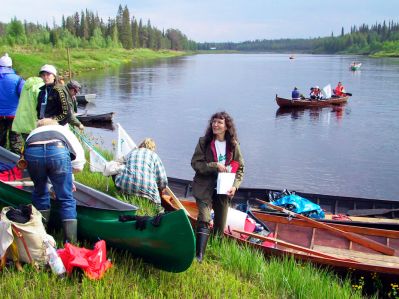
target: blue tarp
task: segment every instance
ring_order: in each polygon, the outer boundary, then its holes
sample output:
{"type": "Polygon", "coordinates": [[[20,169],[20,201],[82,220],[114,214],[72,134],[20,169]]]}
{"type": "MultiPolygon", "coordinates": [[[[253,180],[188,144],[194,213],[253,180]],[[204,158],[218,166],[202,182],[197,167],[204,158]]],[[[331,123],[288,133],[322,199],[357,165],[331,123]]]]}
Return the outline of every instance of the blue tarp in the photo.
{"type": "Polygon", "coordinates": [[[302,197],[295,194],[290,194],[274,201],[272,203],[277,206],[281,206],[290,210],[296,213],[305,215],[312,218],[322,219],[326,217],[324,213],[320,206],[302,197]]]}

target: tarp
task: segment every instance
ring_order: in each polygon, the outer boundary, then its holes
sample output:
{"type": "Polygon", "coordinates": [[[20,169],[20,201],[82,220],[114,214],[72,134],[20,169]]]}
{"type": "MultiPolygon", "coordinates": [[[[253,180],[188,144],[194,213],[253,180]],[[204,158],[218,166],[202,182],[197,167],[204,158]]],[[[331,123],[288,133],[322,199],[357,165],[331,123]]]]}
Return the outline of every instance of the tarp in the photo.
{"type": "Polygon", "coordinates": [[[302,214],[312,218],[316,218],[321,219],[325,218],[324,212],[320,206],[302,197],[295,194],[291,194],[271,202],[277,206],[281,206],[286,208],[296,213],[302,214]]]}
{"type": "Polygon", "coordinates": [[[93,250],[78,247],[68,243],[65,244],[65,248],[57,250],[57,252],[62,260],[68,274],[70,275],[75,267],[77,267],[83,270],[87,277],[94,280],[102,278],[106,270],[112,266],[111,262],[106,258],[106,242],[103,240],[99,240],[95,245],[93,250]]]}
{"type": "Polygon", "coordinates": [[[126,156],[132,149],[137,148],[136,144],[126,132],[119,123],[117,124],[118,130],[118,142],[117,142],[115,158],[118,160],[126,156]]]}

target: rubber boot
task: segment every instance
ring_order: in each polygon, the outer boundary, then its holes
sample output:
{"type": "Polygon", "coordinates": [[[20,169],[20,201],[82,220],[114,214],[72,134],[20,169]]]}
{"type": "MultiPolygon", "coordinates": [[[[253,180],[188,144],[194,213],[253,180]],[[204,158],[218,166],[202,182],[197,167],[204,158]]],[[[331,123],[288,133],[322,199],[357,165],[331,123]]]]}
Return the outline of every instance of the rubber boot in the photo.
{"type": "Polygon", "coordinates": [[[76,244],[77,240],[77,220],[75,219],[69,219],[67,220],[63,220],[62,222],[64,233],[64,241],[67,242],[74,244],[76,244]]]}
{"type": "Polygon", "coordinates": [[[40,214],[41,212],[42,217],[42,221],[45,228],[47,231],[49,221],[50,219],[50,209],[46,210],[39,210],[40,214]]]}
{"type": "Polygon", "coordinates": [[[210,232],[209,228],[205,227],[199,227],[201,228],[197,228],[196,237],[196,255],[197,261],[201,263],[203,259],[205,252],[210,233],[210,232]]]}

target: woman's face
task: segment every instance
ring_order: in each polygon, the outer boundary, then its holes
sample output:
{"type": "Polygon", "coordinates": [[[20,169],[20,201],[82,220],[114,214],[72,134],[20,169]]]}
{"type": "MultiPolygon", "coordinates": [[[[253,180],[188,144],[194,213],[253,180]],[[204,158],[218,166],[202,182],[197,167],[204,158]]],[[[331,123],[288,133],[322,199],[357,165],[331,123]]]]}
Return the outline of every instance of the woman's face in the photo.
{"type": "Polygon", "coordinates": [[[40,76],[43,80],[45,84],[46,85],[53,84],[55,80],[55,78],[54,74],[53,74],[46,72],[42,72],[41,71],[40,76]]]}
{"type": "Polygon", "coordinates": [[[213,134],[216,135],[221,136],[219,137],[224,137],[226,130],[227,132],[227,127],[224,119],[215,118],[212,122],[212,126],[213,134]]]}

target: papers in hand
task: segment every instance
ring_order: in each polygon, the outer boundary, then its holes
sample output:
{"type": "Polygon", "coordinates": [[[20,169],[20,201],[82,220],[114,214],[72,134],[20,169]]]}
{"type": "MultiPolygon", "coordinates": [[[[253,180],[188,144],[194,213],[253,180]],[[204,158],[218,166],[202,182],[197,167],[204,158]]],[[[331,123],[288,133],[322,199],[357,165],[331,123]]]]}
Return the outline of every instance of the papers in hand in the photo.
{"type": "Polygon", "coordinates": [[[235,178],[235,173],[221,172],[218,173],[217,184],[217,194],[227,194],[227,193],[233,185],[235,178]]]}

